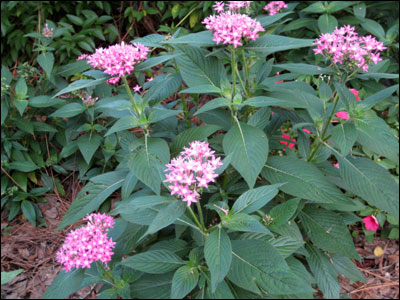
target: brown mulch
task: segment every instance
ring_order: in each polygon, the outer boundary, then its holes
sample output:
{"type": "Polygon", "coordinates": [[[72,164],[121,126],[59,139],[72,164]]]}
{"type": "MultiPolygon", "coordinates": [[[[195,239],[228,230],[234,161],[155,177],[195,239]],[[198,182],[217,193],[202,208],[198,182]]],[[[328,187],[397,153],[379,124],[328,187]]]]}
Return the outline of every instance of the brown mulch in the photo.
{"type": "MultiPolygon", "coordinates": [[[[59,232],[54,232],[71,203],[64,199],[74,199],[81,187],[75,179],[71,178],[65,185],[69,187],[65,198],[58,195],[47,195],[48,202],[38,204],[48,227],[34,227],[27,221],[19,217],[9,222],[4,211],[1,215],[1,271],[10,271],[18,269],[24,269],[24,271],[7,284],[1,286],[1,299],[37,299],[41,297],[62,267],[55,261],[55,254],[62,243],[66,233],[74,226],[71,226],[59,232]]],[[[356,282],[351,284],[347,278],[339,277],[341,284],[341,294],[348,293],[351,299],[397,299],[399,295],[399,241],[377,238],[371,243],[366,242],[362,234],[355,241],[356,249],[363,258],[361,262],[356,262],[357,267],[361,270],[366,280],[366,283],[356,282]],[[385,251],[382,257],[375,257],[374,250],[378,245],[385,251]]],[[[69,297],[71,299],[96,299],[96,287],[87,287],[69,297]]]]}

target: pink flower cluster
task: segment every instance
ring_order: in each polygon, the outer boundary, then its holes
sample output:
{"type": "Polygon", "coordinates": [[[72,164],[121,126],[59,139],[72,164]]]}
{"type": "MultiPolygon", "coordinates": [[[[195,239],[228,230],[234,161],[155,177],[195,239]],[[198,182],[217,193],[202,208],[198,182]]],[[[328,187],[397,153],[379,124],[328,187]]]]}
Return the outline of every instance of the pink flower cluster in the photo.
{"type": "Polygon", "coordinates": [[[348,112],[344,111],[340,112],[338,112],[334,115],[337,115],[335,116],[341,119],[345,120],[349,119],[349,117],[348,112]]]}
{"type": "Polygon", "coordinates": [[[51,38],[53,35],[53,28],[50,29],[48,26],[47,22],[45,25],[45,27],[42,32],[42,35],[47,38],[51,38]]]}
{"type": "Polygon", "coordinates": [[[340,28],[336,28],[333,33],[329,33],[321,34],[320,38],[316,40],[313,44],[318,46],[313,50],[316,55],[320,54],[331,59],[336,64],[338,63],[347,67],[351,70],[358,68],[368,72],[368,64],[372,62],[377,63],[382,60],[380,57],[380,52],[387,48],[384,47],[382,42],[378,42],[375,38],[370,35],[361,37],[355,32],[355,28],[348,25],[340,28]]]}
{"type": "Polygon", "coordinates": [[[219,15],[213,15],[206,18],[202,23],[206,25],[206,28],[214,33],[214,37],[213,40],[218,44],[222,42],[224,44],[230,44],[235,47],[243,45],[242,37],[245,40],[255,40],[259,37],[257,33],[265,31],[264,29],[258,21],[249,17],[249,16],[235,11],[240,11],[240,7],[249,7],[251,1],[229,1],[231,2],[228,6],[229,12],[224,12],[224,2],[219,2],[214,6],[219,15]]]}
{"type": "Polygon", "coordinates": [[[175,158],[166,166],[169,167],[165,170],[167,179],[164,181],[174,184],[168,187],[171,189],[171,195],[175,194],[190,206],[192,202],[196,203],[198,201],[200,188],[208,188],[208,184],[211,182],[215,182],[215,178],[218,176],[214,171],[223,164],[222,163],[219,156],[218,159],[213,155],[215,151],[212,151],[206,142],[194,141],[189,144],[189,148],[185,147],[178,157],[175,158]]]}
{"type": "MultiPolygon", "coordinates": [[[[281,141],[280,142],[280,143],[285,145],[289,147],[289,149],[291,149],[296,145],[293,143],[291,143],[285,140],[281,141]]],[[[283,133],[282,138],[289,140],[290,140],[290,137],[288,134],[284,134],[283,133]]],[[[292,141],[296,142],[296,139],[291,139],[292,141]]],[[[285,147],[284,149],[283,147],[283,151],[286,151],[285,147]]]]}
{"type": "Polygon", "coordinates": [[[83,102],[86,106],[91,106],[95,104],[95,102],[100,98],[96,97],[92,98],[92,96],[90,96],[86,99],[83,97],[81,98],[83,102]]]}
{"type": "Polygon", "coordinates": [[[105,49],[101,48],[96,49],[95,53],[88,55],[82,55],[77,59],[87,59],[89,64],[96,68],[102,69],[106,73],[110,75],[115,76],[107,81],[109,83],[116,84],[122,76],[128,75],[134,70],[134,65],[146,59],[149,48],[144,46],[141,44],[127,44],[123,43],[111,46],[105,49]]]}
{"type": "Polygon", "coordinates": [[[106,264],[106,263],[110,261],[113,254],[112,250],[116,244],[112,240],[112,238],[108,239],[107,236],[108,229],[114,227],[114,219],[106,214],[92,213],[83,219],[88,221],[87,225],[72,231],[67,234],[64,244],[57,253],[57,261],[63,265],[63,269],[68,273],[73,267],[90,268],[91,263],[95,261],[100,261],[106,264]]]}
{"type": "Polygon", "coordinates": [[[281,9],[286,8],[289,6],[283,1],[271,1],[271,2],[267,4],[264,8],[264,10],[269,11],[269,15],[274,15],[280,12],[281,9]]]}
{"type": "Polygon", "coordinates": [[[367,230],[375,231],[379,229],[379,223],[376,217],[372,215],[369,216],[364,218],[363,217],[363,221],[367,230]]]}

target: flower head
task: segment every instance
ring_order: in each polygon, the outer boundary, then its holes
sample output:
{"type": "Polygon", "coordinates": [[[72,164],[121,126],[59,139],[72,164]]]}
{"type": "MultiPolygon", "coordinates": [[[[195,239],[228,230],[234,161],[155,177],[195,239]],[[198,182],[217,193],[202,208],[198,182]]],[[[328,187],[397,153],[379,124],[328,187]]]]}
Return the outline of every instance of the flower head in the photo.
{"type": "Polygon", "coordinates": [[[271,1],[271,2],[267,4],[264,8],[264,10],[269,11],[269,15],[274,15],[280,12],[282,8],[286,8],[289,6],[283,1],[271,1]]]}
{"type": "Polygon", "coordinates": [[[112,250],[116,244],[112,240],[112,238],[108,239],[107,235],[108,229],[114,227],[114,218],[105,214],[93,213],[83,218],[89,222],[84,226],[68,233],[64,243],[57,253],[56,257],[58,262],[63,263],[63,269],[68,273],[73,267],[80,268],[90,268],[91,263],[95,261],[100,261],[106,264],[106,263],[110,261],[113,254],[112,250]]]}
{"type": "Polygon", "coordinates": [[[133,87],[134,92],[139,92],[140,91],[142,87],[141,86],[137,84],[134,88],[133,87]]]}
{"type": "Polygon", "coordinates": [[[42,32],[42,35],[47,38],[51,38],[53,35],[53,28],[50,29],[48,26],[47,22],[45,25],[45,27],[42,32]]]}
{"type": "Polygon", "coordinates": [[[378,230],[379,226],[379,223],[376,217],[372,215],[369,216],[364,218],[363,217],[363,221],[365,225],[365,228],[368,230],[374,231],[378,230]]]}
{"type": "Polygon", "coordinates": [[[164,181],[174,184],[168,187],[171,189],[171,195],[176,194],[178,198],[182,198],[184,202],[187,202],[188,207],[193,202],[197,202],[200,195],[198,191],[201,187],[208,188],[209,182],[215,182],[215,178],[218,176],[214,171],[223,164],[220,160],[220,158],[215,158],[214,153],[206,142],[194,141],[189,144],[191,146],[183,150],[178,157],[172,159],[165,170],[167,179],[164,181]]]}
{"type": "Polygon", "coordinates": [[[358,98],[359,91],[355,89],[348,89],[355,95],[356,101],[359,101],[359,96],[358,98]]]}
{"type": "Polygon", "coordinates": [[[83,97],[81,98],[84,103],[86,106],[90,106],[94,105],[97,100],[99,99],[98,97],[92,98],[92,96],[90,96],[86,99],[83,97]]]}
{"type": "Polygon", "coordinates": [[[385,49],[382,42],[380,42],[370,35],[362,37],[358,36],[357,32],[355,32],[355,28],[348,25],[340,28],[336,28],[332,33],[323,33],[313,44],[317,46],[317,48],[312,50],[317,54],[320,54],[328,58],[333,61],[333,63],[342,65],[350,70],[361,69],[368,73],[368,64],[372,62],[377,63],[382,60],[380,57],[380,52],[385,49]]]}
{"type": "Polygon", "coordinates": [[[349,119],[349,117],[348,112],[344,111],[340,112],[338,112],[334,115],[337,115],[335,116],[341,119],[345,120],[349,119]]]}
{"type": "MultiPolygon", "coordinates": [[[[287,146],[288,144],[289,149],[291,149],[296,145],[293,143],[291,143],[285,140],[279,142],[287,146]]],[[[284,134],[283,133],[282,138],[289,140],[290,140],[290,137],[288,134],[284,134]]],[[[291,139],[292,141],[296,142],[296,139],[291,139]]],[[[284,149],[283,147],[283,151],[286,151],[285,147],[284,149]]]]}
{"type": "Polygon", "coordinates": [[[117,44],[109,47],[105,49],[101,48],[96,49],[95,53],[92,54],[85,57],[84,58],[88,60],[88,64],[89,64],[96,68],[102,69],[106,73],[110,75],[115,76],[107,81],[109,83],[113,83],[114,84],[118,82],[122,76],[128,75],[134,70],[134,65],[146,59],[149,48],[144,46],[141,44],[125,44],[123,41],[121,44],[117,44]]]}
{"type": "Polygon", "coordinates": [[[264,29],[258,21],[249,17],[248,15],[240,14],[240,9],[243,7],[249,7],[251,1],[230,1],[228,7],[229,11],[225,12],[222,9],[222,4],[216,5],[220,14],[207,17],[202,23],[205,24],[207,29],[212,31],[214,35],[213,40],[218,44],[222,43],[225,44],[230,44],[236,47],[243,45],[243,40],[255,40],[259,37],[258,32],[266,31],[264,29]]]}

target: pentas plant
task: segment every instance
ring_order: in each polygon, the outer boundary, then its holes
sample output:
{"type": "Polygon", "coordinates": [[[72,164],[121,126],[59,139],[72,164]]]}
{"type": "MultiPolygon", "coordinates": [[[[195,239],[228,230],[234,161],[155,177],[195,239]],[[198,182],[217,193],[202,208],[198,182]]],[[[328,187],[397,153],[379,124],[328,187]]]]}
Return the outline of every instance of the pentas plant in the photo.
{"type": "MultiPolygon", "coordinates": [[[[100,263],[89,269],[86,262],[68,265],[71,271],[57,276],[54,286],[66,280],[91,276],[81,284],[102,283],[101,297],[142,298],[225,298],[262,299],[267,293],[269,298],[313,298],[318,289],[327,298],[340,298],[339,273],[354,281],[365,281],[352,260],[363,259],[355,248],[349,227],[373,238],[377,224],[392,224],[390,230],[395,229],[398,212],[398,185],[395,179],[398,162],[398,140],[385,121],[385,115],[374,108],[387,102],[396,103],[397,84],[393,83],[394,74],[384,73],[390,64],[384,46],[369,36],[359,37],[352,26],[344,26],[320,37],[308,27],[303,29],[317,41],[292,37],[294,13],[268,16],[256,2],[218,2],[213,5],[216,15],[205,17],[203,31],[192,33],[179,28],[170,35],[154,34],[133,40],[130,44],[115,45],[92,54],[68,67],[78,68],[85,80],[77,80],[58,92],[55,97],[85,88],[84,102],[71,96],[70,103],[56,103],[56,111],[51,116],[62,117],[65,111],[72,114],[64,126],[76,136],[64,144],[63,153],[73,153],[75,147],[86,157],[78,163],[79,170],[88,181],[73,203],[57,229],[71,225],[93,211],[109,211],[115,219],[115,227],[107,233],[114,244],[112,259],[107,262],[108,270],[100,263]],[[125,88],[105,83],[110,77],[123,79],[125,88]],[[251,14],[258,6],[264,14],[254,18],[251,14]],[[353,52],[354,45],[363,51],[353,52]],[[151,55],[147,48],[157,49],[151,55]]],[[[297,9],[308,19],[314,18],[315,5],[308,8],[302,2],[297,9]]],[[[65,166],[71,168],[77,164],[70,160],[65,166]]],[[[336,1],[327,8],[334,13],[336,1]]]]}
{"type": "Polygon", "coordinates": [[[264,10],[268,11],[271,16],[276,14],[280,12],[282,9],[287,8],[288,8],[288,5],[283,1],[270,1],[264,8],[264,10]]]}

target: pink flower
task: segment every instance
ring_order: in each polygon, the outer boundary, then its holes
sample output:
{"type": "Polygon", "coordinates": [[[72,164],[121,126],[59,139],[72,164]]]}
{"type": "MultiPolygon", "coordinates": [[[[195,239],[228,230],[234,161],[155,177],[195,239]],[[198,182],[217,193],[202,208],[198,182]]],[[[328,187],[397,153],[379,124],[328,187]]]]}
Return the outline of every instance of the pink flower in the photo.
{"type": "Polygon", "coordinates": [[[133,87],[134,92],[139,92],[141,90],[141,86],[137,84],[134,88],[133,87]]]}
{"type": "Polygon", "coordinates": [[[122,76],[128,75],[134,70],[134,65],[146,59],[149,48],[144,46],[141,44],[136,44],[128,45],[123,42],[121,44],[117,44],[109,47],[105,49],[101,48],[96,49],[95,53],[87,56],[88,64],[89,64],[96,68],[102,69],[106,73],[113,76],[116,76],[106,82],[114,84],[118,82],[122,76]]]}
{"type": "Polygon", "coordinates": [[[344,111],[342,112],[338,112],[336,113],[336,117],[338,117],[338,118],[346,120],[349,119],[348,112],[344,111]]]}
{"type": "Polygon", "coordinates": [[[307,134],[311,134],[311,131],[307,130],[308,129],[303,128],[303,131],[307,133],[307,134]]]}
{"type": "Polygon", "coordinates": [[[348,89],[355,95],[356,101],[359,101],[359,96],[358,98],[359,91],[355,89],[348,89]]]}
{"type": "Polygon", "coordinates": [[[339,169],[340,165],[339,167],[339,163],[337,163],[333,165],[334,167],[339,169]]]}
{"type": "Polygon", "coordinates": [[[377,63],[382,60],[380,57],[380,52],[387,48],[383,46],[383,43],[378,41],[370,35],[361,38],[355,31],[355,28],[348,25],[345,26],[340,28],[336,28],[332,33],[323,33],[313,44],[317,46],[317,48],[312,50],[317,54],[320,54],[332,60],[336,64],[343,64],[347,68],[352,69],[361,69],[366,72],[368,71],[368,64],[372,62],[377,63]]]}
{"type": "Polygon", "coordinates": [[[47,22],[45,25],[45,27],[42,32],[42,35],[47,38],[51,38],[53,35],[53,28],[50,29],[48,26],[47,22]]]}
{"type": "Polygon", "coordinates": [[[83,54],[79,56],[76,60],[76,61],[86,59],[88,59],[89,55],[87,54],[83,54]]]}
{"type": "Polygon", "coordinates": [[[267,4],[264,8],[264,10],[269,11],[269,15],[274,15],[280,12],[281,9],[286,8],[289,6],[283,1],[271,1],[271,2],[267,4]]]}
{"type": "Polygon", "coordinates": [[[83,218],[89,222],[84,226],[70,232],[67,235],[64,243],[57,253],[56,256],[57,261],[63,264],[63,269],[68,273],[73,267],[80,268],[90,268],[91,263],[95,261],[100,261],[106,264],[110,261],[113,254],[112,250],[116,244],[112,240],[112,238],[108,239],[107,235],[108,229],[114,227],[114,218],[105,214],[93,213],[83,218]]]}
{"type": "MultiPolygon", "coordinates": [[[[240,2],[248,2],[250,1],[231,1],[232,3],[228,5],[232,11],[227,12],[223,12],[219,15],[213,15],[205,18],[202,24],[205,24],[207,29],[213,32],[214,37],[213,40],[218,44],[222,43],[225,44],[230,44],[236,47],[243,45],[243,40],[255,40],[259,37],[258,32],[266,31],[257,20],[253,19],[246,15],[233,12],[233,10],[239,9],[239,3],[240,2]]],[[[245,6],[247,4],[240,4],[245,6]]]]}
{"type": "Polygon", "coordinates": [[[219,13],[224,12],[225,9],[224,6],[225,5],[224,2],[220,1],[222,2],[216,2],[214,6],[213,7],[215,11],[219,13]]]}
{"type": "Polygon", "coordinates": [[[374,231],[378,230],[379,226],[379,223],[376,217],[372,215],[369,216],[364,218],[363,217],[363,221],[365,225],[365,228],[368,230],[374,231]]]}
{"type": "MultiPolygon", "coordinates": [[[[291,150],[295,145],[294,143],[290,143],[285,140],[283,141],[281,141],[279,142],[287,146],[289,143],[289,146],[288,146],[291,150]]],[[[289,140],[290,140],[290,137],[288,134],[282,134],[282,138],[289,140]]],[[[291,139],[292,141],[296,142],[296,139],[291,139]]],[[[286,151],[285,147],[284,149],[283,147],[283,151],[286,151]]]]}
{"type": "MultiPolygon", "coordinates": [[[[282,83],[285,81],[281,80],[276,82],[275,83],[275,84],[282,83]]],[[[281,74],[278,72],[277,71],[276,76],[279,76],[281,74]]]]}
{"type": "Polygon", "coordinates": [[[92,96],[90,96],[86,99],[82,97],[83,98],[81,98],[85,105],[88,106],[93,106],[99,98],[98,97],[92,98],[92,96]]]}
{"type": "Polygon", "coordinates": [[[153,80],[155,78],[151,77],[149,78],[145,81],[149,82],[153,80]]]}
{"type": "Polygon", "coordinates": [[[214,151],[212,151],[207,143],[198,141],[194,141],[189,144],[190,147],[184,149],[179,156],[171,160],[171,162],[167,165],[165,182],[173,183],[174,184],[168,187],[171,189],[171,195],[175,195],[175,194],[190,206],[192,202],[197,202],[200,196],[199,192],[201,187],[208,188],[209,182],[215,182],[215,178],[218,176],[214,171],[222,165],[219,156],[217,159],[214,155],[214,151]]]}

